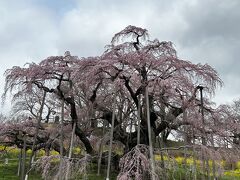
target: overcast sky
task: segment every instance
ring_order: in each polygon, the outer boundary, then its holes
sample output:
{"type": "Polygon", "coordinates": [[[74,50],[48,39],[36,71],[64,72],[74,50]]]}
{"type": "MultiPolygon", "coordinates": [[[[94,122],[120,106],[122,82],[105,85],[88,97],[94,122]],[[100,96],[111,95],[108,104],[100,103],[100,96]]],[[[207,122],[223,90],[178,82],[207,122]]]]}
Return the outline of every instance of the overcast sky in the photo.
{"type": "MultiPolygon", "coordinates": [[[[240,98],[240,61],[239,57],[240,49],[240,0],[141,0],[33,0],[0,0],[0,60],[1,64],[0,69],[0,95],[3,91],[4,78],[3,74],[5,70],[14,66],[22,66],[27,62],[38,62],[42,59],[52,55],[62,55],[68,49],[72,54],[81,57],[99,55],[103,52],[105,45],[109,44],[112,36],[119,31],[129,25],[133,25],[148,29],[152,39],[158,38],[161,41],[172,41],[177,49],[179,57],[197,63],[208,63],[216,69],[224,82],[224,87],[216,92],[216,96],[213,100],[218,104],[223,103],[227,103],[240,98]]],[[[1,112],[5,111],[1,107],[1,112]]]]}

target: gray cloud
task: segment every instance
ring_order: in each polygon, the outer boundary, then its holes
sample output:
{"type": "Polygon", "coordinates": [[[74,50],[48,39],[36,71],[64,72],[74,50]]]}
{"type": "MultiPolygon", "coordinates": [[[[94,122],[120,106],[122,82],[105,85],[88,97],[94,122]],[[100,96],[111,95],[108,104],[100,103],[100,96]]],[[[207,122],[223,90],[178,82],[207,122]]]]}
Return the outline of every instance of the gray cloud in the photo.
{"type": "Polygon", "coordinates": [[[190,46],[194,46],[195,42],[201,43],[207,39],[212,40],[221,38],[224,39],[233,40],[240,37],[239,30],[240,32],[240,26],[238,22],[240,18],[240,13],[239,9],[240,5],[240,1],[236,0],[229,1],[217,0],[203,0],[196,3],[196,4],[183,11],[183,15],[188,24],[188,28],[185,33],[182,37],[183,45],[190,46]]]}
{"type": "MultiPolygon", "coordinates": [[[[0,81],[2,85],[0,88],[0,94],[4,93],[3,92],[3,85],[4,79],[3,74],[5,70],[14,66],[23,66],[26,62],[39,61],[43,58],[47,57],[51,54],[57,54],[56,44],[56,40],[58,37],[57,33],[53,14],[45,8],[40,6],[36,6],[28,1],[20,1],[4,0],[0,2],[0,43],[0,60],[1,64],[0,69],[0,81]]],[[[5,112],[5,109],[0,108],[2,112],[5,112]]],[[[7,108],[9,108],[9,104],[7,104],[7,108]]]]}
{"type": "MultiPolygon", "coordinates": [[[[114,34],[130,24],[142,27],[148,29],[152,39],[167,40],[173,41],[178,51],[179,57],[189,60],[195,63],[207,63],[215,67],[226,84],[223,89],[217,92],[215,100],[219,103],[229,102],[236,98],[240,98],[240,74],[238,68],[240,64],[238,60],[238,53],[240,45],[240,26],[238,22],[240,18],[240,1],[236,0],[227,1],[223,0],[174,0],[170,1],[158,0],[147,1],[141,0],[124,1],[100,0],[71,0],[67,3],[63,0],[56,1],[38,0],[15,1],[9,0],[0,1],[0,60],[1,62],[0,73],[3,74],[4,70],[15,65],[22,65],[27,62],[37,62],[46,57],[52,55],[63,54],[66,50],[70,50],[74,55],[83,56],[90,56],[102,54],[105,45],[111,42],[111,38],[114,34]]],[[[3,82],[3,76],[0,76],[0,81],[3,82]]],[[[2,86],[0,92],[2,94],[2,86]]]]}
{"type": "Polygon", "coordinates": [[[240,13],[239,9],[240,5],[240,1],[236,0],[229,1],[217,0],[204,0],[202,1],[198,1],[186,9],[182,9],[182,15],[187,25],[186,30],[182,33],[177,41],[180,47],[182,56],[187,57],[195,62],[207,63],[213,66],[219,73],[225,84],[224,88],[218,91],[215,100],[220,103],[229,102],[240,97],[240,73],[239,69],[240,65],[239,57],[238,53],[240,45],[240,25],[238,22],[240,19],[240,13]]]}

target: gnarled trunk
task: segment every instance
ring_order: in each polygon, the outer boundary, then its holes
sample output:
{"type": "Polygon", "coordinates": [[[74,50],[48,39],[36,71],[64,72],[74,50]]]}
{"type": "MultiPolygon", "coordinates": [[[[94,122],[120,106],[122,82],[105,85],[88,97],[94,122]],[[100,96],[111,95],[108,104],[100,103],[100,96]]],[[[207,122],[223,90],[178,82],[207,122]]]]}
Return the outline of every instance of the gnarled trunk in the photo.
{"type": "Polygon", "coordinates": [[[81,129],[78,123],[78,118],[77,114],[76,107],[73,95],[68,101],[70,103],[71,111],[71,115],[70,113],[72,120],[73,125],[75,123],[76,123],[75,134],[77,135],[84,145],[86,149],[86,151],[88,154],[92,154],[94,152],[89,140],[86,136],[84,132],[81,129]]]}

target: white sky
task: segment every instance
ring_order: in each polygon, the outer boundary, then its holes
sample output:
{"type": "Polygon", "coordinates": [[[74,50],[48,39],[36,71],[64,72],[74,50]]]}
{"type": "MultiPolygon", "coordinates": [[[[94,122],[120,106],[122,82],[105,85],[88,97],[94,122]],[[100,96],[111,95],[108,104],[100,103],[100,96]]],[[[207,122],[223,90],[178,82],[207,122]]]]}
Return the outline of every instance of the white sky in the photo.
{"type": "MultiPolygon", "coordinates": [[[[51,55],[62,55],[67,49],[74,55],[80,56],[78,57],[100,55],[103,51],[105,45],[109,44],[113,35],[124,28],[128,25],[133,25],[148,29],[152,39],[158,38],[161,41],[172,41],[177,49],[179,57],[197,63],[208,63],[217,70],[225,85],[222,89],[217,91],[213,100],[218,104],[223,103],[229,103],[233,100],[240,98],[240,62],[239,58],[240,44],[240,0],[234,0],[229,1],[223,0],[173,0],[169,1],[163,0],[83,0],[0,0],[0,60],[1,64],[0,69],[0,94],[2,94],[4,85],[4,79],[3,74],[5,70],[14,66],[22,66],[27,62],[37,62],[51,55]]],[[[0,113],[9,109],[8,105],[7,108],[1,108],[0,113]]]]}

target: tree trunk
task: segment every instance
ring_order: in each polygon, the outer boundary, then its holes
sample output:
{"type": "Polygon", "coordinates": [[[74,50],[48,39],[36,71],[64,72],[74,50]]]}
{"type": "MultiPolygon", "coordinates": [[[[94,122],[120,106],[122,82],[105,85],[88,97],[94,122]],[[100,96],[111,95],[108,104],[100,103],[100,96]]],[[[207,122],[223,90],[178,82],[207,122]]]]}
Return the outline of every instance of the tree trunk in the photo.
{"type": "Polygon", "coordinates": [[[73,95],[70,100],[71,112],[70,116],[71,115],[73,126],[75,122],[76,124],[75,133],[83,143],[86,149],[86,152],[89,154],[93,154],[93,152],[94,152],[89,140],[86,136],[84,132],[81,129],[78,124],[78,118],[77,114],[76,107],[73,95]]]}
{"type": "Polygon", "coordinates": [[[75,133],[83,143],[85,145],[86,151],[88,154],[93,154],[94,152],[89,140],[86,136],[84,132],[80,129],[78,124],[76,124],[76,126],[75,133]]]}

